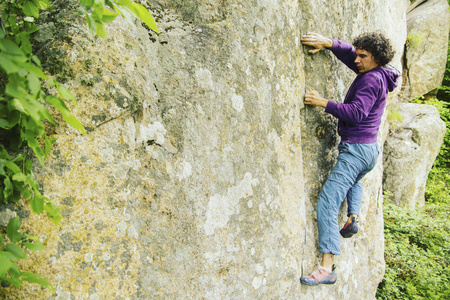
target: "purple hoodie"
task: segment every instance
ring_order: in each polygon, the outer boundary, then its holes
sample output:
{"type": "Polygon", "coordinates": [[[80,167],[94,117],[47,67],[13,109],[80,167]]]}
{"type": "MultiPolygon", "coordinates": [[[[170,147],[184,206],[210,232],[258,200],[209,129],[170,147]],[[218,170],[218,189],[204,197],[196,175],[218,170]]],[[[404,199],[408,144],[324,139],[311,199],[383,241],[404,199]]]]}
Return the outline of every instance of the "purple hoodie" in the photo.
{"type": "Polygon", "coordinates": [[[335,56],[345,64],[353,71],[358,74],[349,89],[343,103],[337,103],[330,100],[326,107],[325,112],[329,113],[339,119],[338,124],[338,133],[341,137],[341,142],[354,143],[373,143],[377,142],[377,136],[388,93],[394,90],[397,85],[397,80],[401,73],[394,68],[378,67],[364,73],[359,73],[354,62],[356,55],[352,45],[338,40],[333,40],[333,45],[330,49],[335,56]]]}

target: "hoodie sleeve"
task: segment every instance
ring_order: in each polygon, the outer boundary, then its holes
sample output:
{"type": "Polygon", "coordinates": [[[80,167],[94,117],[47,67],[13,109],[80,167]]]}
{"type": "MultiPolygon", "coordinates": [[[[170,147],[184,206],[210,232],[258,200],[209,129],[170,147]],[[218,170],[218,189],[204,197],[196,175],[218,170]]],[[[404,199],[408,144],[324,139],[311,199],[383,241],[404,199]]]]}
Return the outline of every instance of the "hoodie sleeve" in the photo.
{"type": "Polygon", "coordinates": [[[329,50],[342,62],[353,71],[358,74],[358,68],[357,70],[356,65],[354,62],[356,58],[356,54],[354,49],[352,45],[336,39],[333,39],[333,45],[329,50]]]}
{"type": "Polygon", "coordinates": [[[329,101],[324,112],[330,113],[338,119],[350,124],[358,124],[368,116],[373,106],[379,97],[380,88],[382,85],[382,80],[375,74],[369,73],[359,79],[357,86],[354,87],[355,91],[354,96],[350,99],[348,103],[338,103],[331,101],[329,101]]]}

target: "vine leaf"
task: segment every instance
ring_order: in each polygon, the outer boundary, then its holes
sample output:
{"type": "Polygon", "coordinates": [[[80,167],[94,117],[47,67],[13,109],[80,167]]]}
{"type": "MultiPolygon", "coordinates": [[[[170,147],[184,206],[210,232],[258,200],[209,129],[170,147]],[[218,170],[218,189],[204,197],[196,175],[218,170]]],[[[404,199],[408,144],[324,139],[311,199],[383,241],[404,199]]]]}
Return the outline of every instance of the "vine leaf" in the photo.
{"type": "Polygon", "coordinates": [[[20,221],[19,217],[15,217],[10,219],[7,225],[7,235],[9,239],[13,242],[17,242],[21,240],[22,236],[22,235],[18,230],[20,227],[20,221]]]}
{"type": "Polygon", "coordinates": [[[12,259],[14,262],[15,259],[16,258],[9,253],[10,252],[0,251],[0,278],[5,278],[8,271],[18,265],[16,265],[16,264],[11,261],[12,259]]]}
{"type": "Polygon", "coordinates": [[[157,27],[156,23],[153,17],[146,8],[139,4],[133,2],[132,6],[132,10],[149,28],[157,33],[161,33],[160,32],[157,27]]]}
{"type": "Polygon", "coordinates": [[[35,1],[25,1],[23,5],[22,4],[22,9],[26,16],[30,16],[36,18],[40,17],[39,16],[39,7],[33,2],[35,1]]]}
{"type": "Polygon", "coordinates": [[[44,207],[44,210],[47,214],[53,221],[56,224],[58,224],[62,218],[62,217],[60,214],[60,210],[59,206],[56,205],[51,202],[47,202],[44,207]]]}
{"type": "Polygon", "coordinates": [[[22,280],[25,281],[32,283],[36,283],[49,289],[50,290],[54,290],[53,286],[42,276],[38,274],[36,274],[29,272],[21,272],[22,280]]]}
{"type": "MultiPolygon", "coordinates": [[[[21,243],[29,250],[32,251],[41,251],[45,249],[45,248],[40,241],[36,239],[36,243],[25,242],[21,243]]],[[[31,237],[27,235],[27,238],[29,238],[31,237]]]]}
{"type": "Polygon", "coordinates": [[[26,254],[25,253],[18,245],[14,244],[7,244],[5,247],[13,256],[19,259],[24,259],[26,258],[26,254]]]}
{"type": "Polygon", "coordinates": [[[30,199],[30,204],[32,208],[33,212],[37,213],[38,215],[42,213],[44,209],[44,199],[42,196],[38,195],[33,195],[35,196],[30,199]]]}
{"type": "Polygon", "coordinates": [[[56,97],[52,96],[47,96],[47,101],[57,109],[58,109],[66,122],[71,126],[76,129],[81,131],[82,133],[86,133],[84,127],[78,119],[77,119],[72,115],[67,107],[64,102],[60,99],[56,97]]]}

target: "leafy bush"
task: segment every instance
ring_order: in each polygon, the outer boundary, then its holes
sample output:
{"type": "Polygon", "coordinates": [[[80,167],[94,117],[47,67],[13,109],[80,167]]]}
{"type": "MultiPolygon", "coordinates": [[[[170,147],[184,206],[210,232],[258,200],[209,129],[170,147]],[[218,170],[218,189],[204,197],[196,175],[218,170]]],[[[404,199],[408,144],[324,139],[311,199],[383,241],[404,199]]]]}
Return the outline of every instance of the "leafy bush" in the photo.
{"type": "Polygon", "coordinates": [[[446,124],[447,129],[444,138],[439,154],[434,164],[434,168],[443,169],[450,169],[450,102],[445,101],[434,98],[425,101],[422,97],[414,100],[414,103],[425,104],[432,105],[437,108],[440,114],[441,118],[446,124]]]}
{"type": "Polygon", "coordinates": [[[385,249],[386,271],[383,281],[379,285],[377,293],[377,299],[450,299],[450,221],[448,217],[450,209],[448,203],[428,204],[425,209],[412,211],[390,204],[384,204],[385,236],[385,249]]]}
{"type": "Polygon", "coordinates": [[[30,272],[22,272],[17,265],[17,260],[22,259],[26,259],[27,255],[24,249],[31,251],[40,251],[45,248],[37,238],[27,234],[23,234],[18,231],[20,227],[20,221],[18,216],[10,220],[6,228],[7,240],[5,240],[0,234],[0,280],[4,283],[12,284],[16,287],[20,287],[24,281],[40,284],[40,285],[53,290],[52,285],[45,279],[41,276],[30,272]]]}

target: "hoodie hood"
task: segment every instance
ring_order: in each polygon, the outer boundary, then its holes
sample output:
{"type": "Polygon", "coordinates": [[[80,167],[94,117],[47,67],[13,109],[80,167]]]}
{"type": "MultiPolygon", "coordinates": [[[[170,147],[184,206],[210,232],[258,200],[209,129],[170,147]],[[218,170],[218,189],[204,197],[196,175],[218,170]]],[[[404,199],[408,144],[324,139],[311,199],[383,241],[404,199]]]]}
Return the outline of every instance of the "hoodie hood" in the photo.
{"type": "Polygon", "coordinates": [[[384,67],[378,69],[384,74],[387,81],[388,87],[389,92],[392,92],[398,85],[398,78],[402,76],[401,72],[391,65],[389,64],[384,67]]]}

